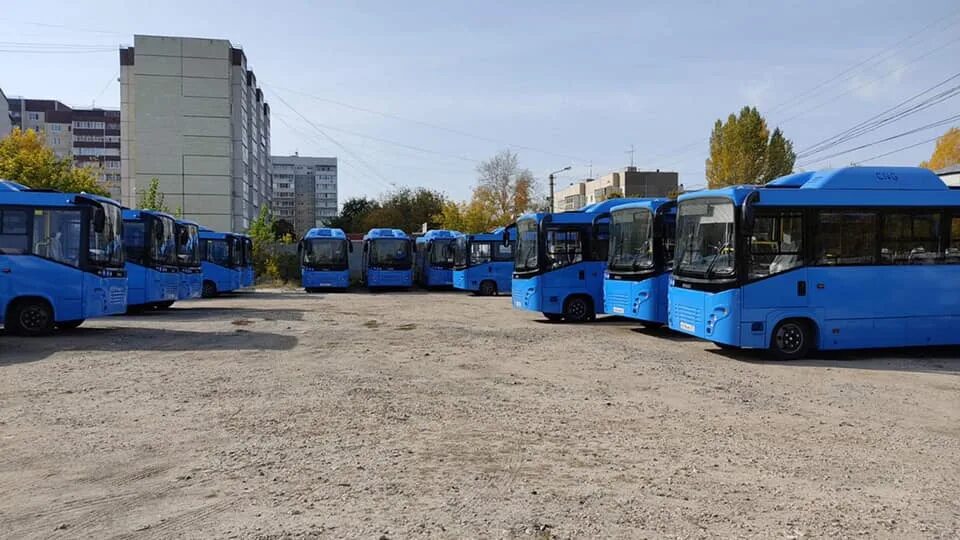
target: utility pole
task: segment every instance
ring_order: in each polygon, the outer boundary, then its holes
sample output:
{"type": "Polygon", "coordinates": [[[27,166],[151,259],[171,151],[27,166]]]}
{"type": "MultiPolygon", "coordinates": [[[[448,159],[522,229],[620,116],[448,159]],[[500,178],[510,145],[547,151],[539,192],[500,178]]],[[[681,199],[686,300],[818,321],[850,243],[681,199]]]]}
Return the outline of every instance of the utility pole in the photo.
{"type": "Polygon", "coordinates": [[[634,161],[635,149],[633,144],[631,144],[631,146],[630,150],[625,153],[630,153],[630,167],[634,167],[634,161]]]}
{"type": "Polygon", "coordinates": [[[556,171],[552,172],[549,176],[549,212],[553,213],[555,210],[554,194],[555,180],[555,176],[556,174],[570,170],[573,167],[568,166],[556,171]]]}

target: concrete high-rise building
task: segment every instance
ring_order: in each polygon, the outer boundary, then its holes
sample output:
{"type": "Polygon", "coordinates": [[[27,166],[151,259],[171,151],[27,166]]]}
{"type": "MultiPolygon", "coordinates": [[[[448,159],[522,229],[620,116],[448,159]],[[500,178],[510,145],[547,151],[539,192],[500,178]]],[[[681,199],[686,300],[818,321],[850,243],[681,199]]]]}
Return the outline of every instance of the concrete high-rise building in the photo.
{"type": "Polygon", "coordinates": [[[272,206],[275,219],[282,219],[292,224],[298,236],[313,227],[323,226],[332,218],[337,216],[338,201],[337,197],[337,157],[308,157],[295,155],[293,156],[272,156],[273,200],[272,206]]]}
{"type": "Polygon", "coordinates": [[[613,172],[597,179],[588,179],[574,184],[561,190],[555,190],[553,212],[560,212],[578,209],[586,205],[605,200],[615,193],[623,197],[666,197],[677,193],[679,186],[678,172],[640,171],[635,167],[627,167],[622,171],[613,172]]]}
{"type": "Polygon", "coordinates": [[[12,131],[12,126],[11,115],[10,115],[8,102],[6,97],[1,88],[0,90],[0,139],[6,136],[12,131]]]}
{"type": "Polygon", "coordinates": [[[185,217],[217,230],[245,231],[264,206],[269,207],[272,193],[270,177],[270,112],[254,74],[248,67],[245,53],[227,40],[136,35],[133,47],[120,49],[121,79],[121,105],[123,129],[121,194],[124,205],[135,206],[138,194],[147,189],[152,178],[156,177],[170,209],[181,209],[185,217]]]}
{"type": "Polygon", "coordinates": [[[44,135],[45,141],[58,157],[72,159],[76,167],[90,166],[98,169],[99,180],[107,187],[113,197],[120,198],[121,138],[120,110],[72,108],[56,100],[8,98],[7,110],[13,126],[25,130],[34,130],[44,135]]]}

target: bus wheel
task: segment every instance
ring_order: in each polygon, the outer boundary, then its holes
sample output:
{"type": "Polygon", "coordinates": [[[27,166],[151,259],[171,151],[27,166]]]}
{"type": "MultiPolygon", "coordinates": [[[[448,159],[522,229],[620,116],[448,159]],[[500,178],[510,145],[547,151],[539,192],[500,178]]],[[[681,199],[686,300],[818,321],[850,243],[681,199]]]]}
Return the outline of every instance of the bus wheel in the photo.
{"type": "Polygon", "coordinates": [[[809,325],[804,321],[793,319],[789,319],[779,323],[775,328],[772,335],[770,349],[773,355],[780,360],[792,360],[804,357],[809,350],[812,339],[812,332],[809,325]]]}
{"type": "Polygon", "coordinates": [[[86,321],[83,319],[76,320],[64,321],[56,323],[56,327],[60,330],[66,331],[75,329],[82,325],[86,321]]]}
{"type": "Polygon", "coordinates": [[[589,321],[594,317],[593,309],[591,303],[587,298],[580,296],[576,296],[568,299],[564,308],[564,318],[569,322],[573,322],[577,323],[589,321]]]}
{"type": "Polygon", "coordinates": [[[165,310],[171,308],[174,303],[174,301],[165,301],[155,304],[156,308],[160,310],[165,310]]]}
{"type": "Polygon", "coordinates": [[[486,281],[481,282],[479,289],[479,294],[482,296],[493,296],[497,294],[497,287],[495,282],[488,280],[484,280],[486,281]]]}
{"type": "Polygon", "coordinates": [[[54,329],[54,319],[51,307],[43,300],[26,299],[18,302],[10,308],[7,319],[7,325],[12,334],[24,336],[38,336],[48,334],[54,329]]]}
{"type": "Polygon", "coordinates": [[[549,313],[543,313],[544,317],[548,320],[552,322],[559,322],[563,320],[563,315],[561,314],[549,313]]]}
{"type": "Polygon", "coordinates": [[[318,292],[318,289],[309,287],[307,287],[306,289],[305,287],[305,292],[309,294],[313,294],[318,292]]]}
{"type": "Polygon", "coordinates": [[[204,281],[202,287],[202,294],[201,292],[203,298],[212,298],[217,296],[217,288],[214,282],[210,281],[204,281]]]}

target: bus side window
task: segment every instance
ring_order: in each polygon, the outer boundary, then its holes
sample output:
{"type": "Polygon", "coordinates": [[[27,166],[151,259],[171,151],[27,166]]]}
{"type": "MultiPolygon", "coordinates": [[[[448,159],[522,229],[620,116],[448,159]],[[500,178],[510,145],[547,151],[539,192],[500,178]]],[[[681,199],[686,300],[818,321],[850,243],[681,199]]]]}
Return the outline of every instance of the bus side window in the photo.
{"type": "Polygon", "coordinates": [[[818,265],[869,265],[876,264],[875,243],[878,225],[878,215],[874,213],[848,211],[824,211],[819,214],[817,221],[818,228],[816,249],[818,265]]]}
{"type": "Polygon", "coordinates": [[[941,214],[921,214],[887,213],[883,215],[883,225],[881,231],[881,262],[885,264],[934,264],[941,258],[939,251],[941,214]]]}
{"type": "Polygon", "coordinates": [[[954,215],[951,220],[950,235],[950,241],[946,255],[946,262],[951,263],[960,263],[960,216],[954,215]]]}
{"type": "Polygon", "coordinates": [[[496,261],[513,261],[513,248],[514,244],[512,243],[505,246],[500,242],[494,242],[494,255],[493,259],[496,261]]]}
{"type": "Polygon", "coordinates": [[[5,210],[0,212],[0,254],[9,255],[25,254],[29,248],[29,241],[27,235],[27,215],[26,211],[18,210],[5,210]]]}
{"type": "Polygon", "coordinates": [[[750,278],[760,278],[784,272],[803,265],[802,230],[803,232],[802,213],[784,212],[757,213],[749,240],[749,268],[750,278]]]}

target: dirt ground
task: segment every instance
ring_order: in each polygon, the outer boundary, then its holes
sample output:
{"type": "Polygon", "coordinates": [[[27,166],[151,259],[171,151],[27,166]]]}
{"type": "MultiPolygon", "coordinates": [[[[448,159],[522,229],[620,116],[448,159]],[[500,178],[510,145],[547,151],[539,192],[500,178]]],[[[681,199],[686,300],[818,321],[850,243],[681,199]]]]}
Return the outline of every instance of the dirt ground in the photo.
{"type": "Polygon", "coordinates": [[[185,302],[169,312],[92,321],[75,332],[42,339],[22,339],[0,334],[0,536],[7,538],[461,538],[740,537],[957,538],[960,533],[960,363],[958,349],[856,352],[791,363],[770,363],[752,355],[732,355],[709,344],[615,319],[579,326],[547,323],[534,314],[512,310],[509,298],[480,298],[458,293],[308,294],[291,291],[263,291],[208,301],[185,302]]]}

